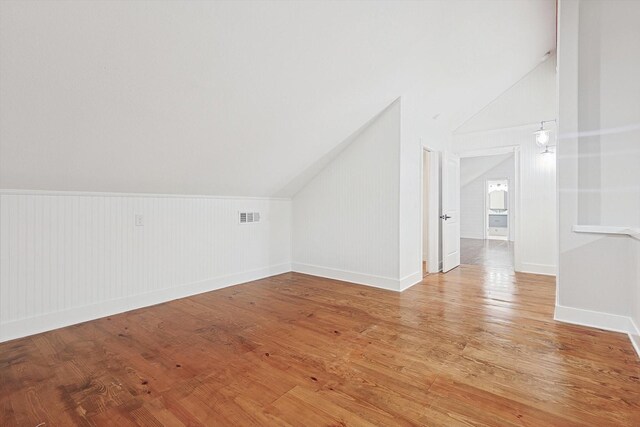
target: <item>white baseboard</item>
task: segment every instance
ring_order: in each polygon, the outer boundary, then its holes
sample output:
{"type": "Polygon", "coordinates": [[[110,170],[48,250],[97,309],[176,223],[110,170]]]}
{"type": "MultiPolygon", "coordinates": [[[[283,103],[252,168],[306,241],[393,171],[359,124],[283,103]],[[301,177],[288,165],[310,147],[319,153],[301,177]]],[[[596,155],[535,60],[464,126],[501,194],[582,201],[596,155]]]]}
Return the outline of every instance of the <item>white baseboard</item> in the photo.
{"type": "Polygon", "coordinates": [[[401,292],[421,282],[423,278],[422,272],[419,271],[406,276],[399,281],[399,291],[401,292]]]}
{"type": "Polygon", "coordinates": [[[629,337],[634,348],[638,356],[639,358],[640,356],[640,335],[637,335],[629,334],[629,337]]]}
{"type": "Polygon", "coordinates": [[[638,356],[640,357],[640,328],[631,318],[632,327],[635,330],[629,333],[629,337],[634,348],[638,356]]]}
{"type": "Polygon", "coordinates": [[[627,333],[629,334],[635,331],[632,320],[629,317],[600,312],[564,306],[556,305],[555,310],[554,319],[562,322],[597,328],[617,332],[627,333]]]}
{"type": "Polygon", "coordinates": [[[123,298],[107,301],[92,305],[72,308],[64,311],[49,313],[35,317],[23,319],[0,325],[0,342],[6,341],[56,329],[140,308],[146,307],[190,296],[231,286],[291,271],[291,265],[287,263],[263,268],[177,286],[143,294],[134,295],[123,298]]]}
{"type": "Polygon", "coordinates": [[[331,268],[301,263],[292,263],[292,271],[306,274],[365,285],[398,292],[405,289],[402,288],[403,284],[407,288],[418,282],[419,280],[412,282],[419,273],[415,273],[400,280],[392,278],[331,268]]]}
{"type": "Polygon", "coordinates": [[[483,240],[485,239],[484,235],[480,234],[481,235],[461,235],[460,238],[463,239],[483,240]]]}
{"type": "Polygon", "coordinates": [[[555,276],[556,274],[556,266],[554,265],[539,264],[533,263],[519,263],[515,269],[518,272],[538,274],[544,275],[555,276]]]}

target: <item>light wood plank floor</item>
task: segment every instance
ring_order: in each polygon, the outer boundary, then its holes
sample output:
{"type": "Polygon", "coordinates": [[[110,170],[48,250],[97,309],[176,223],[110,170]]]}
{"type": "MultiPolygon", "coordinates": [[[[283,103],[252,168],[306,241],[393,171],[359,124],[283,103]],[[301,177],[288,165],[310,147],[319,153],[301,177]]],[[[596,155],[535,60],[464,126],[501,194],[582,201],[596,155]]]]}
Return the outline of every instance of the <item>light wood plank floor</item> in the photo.
{"type": "Polygon", "coordinates": [[[145,425],[203,425],[354,426],[381,425],[640,426],[640,362],[625,335],[553,322],[554,284],[551,278],[473,266],[462,266],[447,274],[428,275],[423,282],[401,294],[293,273],[286,274],[0,344],[0,426],[145,425]]]}
{"type": "Polygon", "coordinates": [[[461,246],[460,252],[462,264],[477,265],[482,265],[494,267],[506,267],[513,268],[514,264],[514,247],[512,242],[500,240],[489,240],[460,238],[461,246]]]}

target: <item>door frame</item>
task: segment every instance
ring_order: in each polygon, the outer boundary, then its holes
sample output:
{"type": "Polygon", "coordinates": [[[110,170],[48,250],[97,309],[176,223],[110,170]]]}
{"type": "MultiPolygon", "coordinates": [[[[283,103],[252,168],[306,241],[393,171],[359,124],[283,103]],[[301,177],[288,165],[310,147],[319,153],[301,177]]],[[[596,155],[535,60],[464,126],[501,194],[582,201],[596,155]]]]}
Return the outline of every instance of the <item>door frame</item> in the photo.
{"type": "Polygon", "coordinates": [[[489,218],[488,219],[489,211],[489,181],[506,181],[508,190],[507,193],[507,212],[507,241],[510,241],[510,239],[512,228],[512,218],[514,214],[510,208],[511,204],[512,186],[511,179],[504,177],[500,178],[486,178],[484,185],[485,194],[484,201],[484,230],[483,234],[484,240],[488,240],[489,218]]]}
{"type": "Polygon", "coordinates": [[[424,257],[424,218],[425,214],[424,185],[424,151],[430,152],[430,162],[428,170],[429,176],[428,201],[428,213],[427,211],[430,232],[428,238],[427,260],[428,274],[439,273],[442,269],[440,237],[441,231],[439,218],[441,213],[441,184],[440,180],[441,164],[441,151],[435,149],[421,143],[420,170],[420,248],[421,253],[419,271],[423,274],[423,268],[422,264],[424,257]]]}
{"type": "Polygon", "coordinates": [[[522,232],[520,219],[522,194],[520,186],[520,145],[512,145],[487,148],[483,149],[458,152],[459,158],[486,156],[513,153],[514,157],[514,183],[513,187],[515,192],[515,212],[510,219],[514,229],[514,239],[513,243],[514,251],[514,271],[522,271],[521,261],[522,257],[521,253],[522,249],[521,243],[521,236],[522,232]]]}

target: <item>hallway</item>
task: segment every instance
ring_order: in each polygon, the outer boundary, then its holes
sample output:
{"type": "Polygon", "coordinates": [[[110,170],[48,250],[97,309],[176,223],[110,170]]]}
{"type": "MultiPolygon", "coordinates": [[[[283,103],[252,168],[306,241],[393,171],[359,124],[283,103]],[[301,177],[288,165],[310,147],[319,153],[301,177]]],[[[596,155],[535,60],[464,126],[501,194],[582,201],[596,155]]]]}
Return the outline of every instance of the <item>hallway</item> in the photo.
{"type": "Polygon", "coordinates": [[[500,240],[489,240],[461,238],[461,264],[474,265],[480,265],[494,267],[508,267],[513,268],[514,262],[513,242],[500,240]]]}

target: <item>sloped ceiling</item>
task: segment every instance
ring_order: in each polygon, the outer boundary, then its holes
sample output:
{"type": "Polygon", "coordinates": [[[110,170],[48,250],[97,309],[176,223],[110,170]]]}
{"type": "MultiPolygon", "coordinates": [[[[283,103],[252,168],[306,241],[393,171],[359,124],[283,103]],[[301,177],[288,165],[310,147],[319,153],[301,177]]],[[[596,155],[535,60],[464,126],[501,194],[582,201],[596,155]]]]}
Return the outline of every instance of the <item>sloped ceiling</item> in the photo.
{"type": "Polygon", "coordinates": [[[464,187],[475,180],[504,162],[509,161],[513,162],[513,153],[507,153],[509,154],[504,154],[488,156],[470,157],[460,159],[460,186],[464,187]]]}
{"type": "Polygon", "coordinates": [[[436,133],[450,132],[535,67],[544,53],[555,46],[555,0],[505,1],[470,1],[382,2],[142,2],[0,2],[0,188],[12,188],[254,196],[287,195],[290,182],[308,170],[398,97],[413,92],[421,94],[419,113],[436,133]]]}
{"type": "Polygon", "coordinates": [[[455,130],[453,134],[461,134],[526,125],[546,120],[554,120],[557,116],[558,96],[556,82],[556,55],[552,54],[548,59],[540,64],[515,84],[499,96],[455,130]]]}

